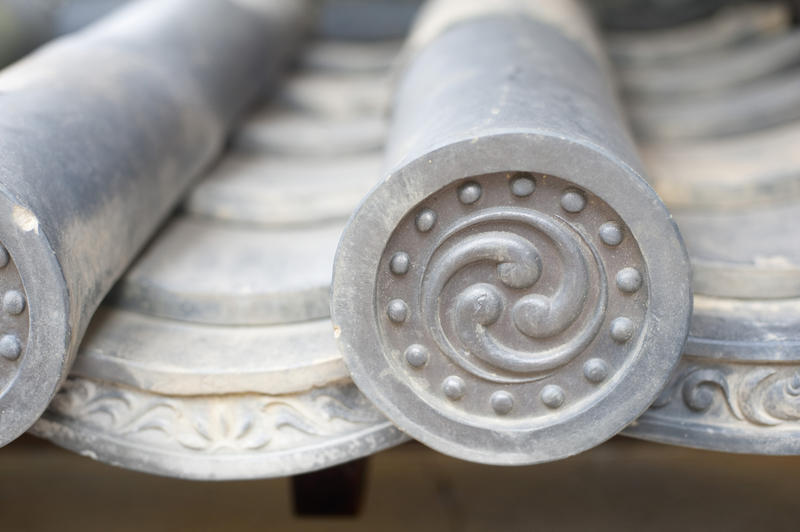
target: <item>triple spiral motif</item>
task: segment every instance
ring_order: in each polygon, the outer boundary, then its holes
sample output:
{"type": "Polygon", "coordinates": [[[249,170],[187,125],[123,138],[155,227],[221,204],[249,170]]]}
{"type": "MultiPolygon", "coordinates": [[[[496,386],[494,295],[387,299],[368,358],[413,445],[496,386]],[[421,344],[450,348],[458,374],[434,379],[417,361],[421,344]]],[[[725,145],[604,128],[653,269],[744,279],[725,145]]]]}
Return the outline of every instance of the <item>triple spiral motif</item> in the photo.
{"type": "Polygon", "coordinates": [[[618,214],[599,198],[558,177],[517,172],[477,176],[457,182],[429,196],[400,222],[387,243],[378,272],[375,299],[384,351],[397,371],[404,373],[407,384],[437,408],[443,402],[467,415],[527,419],[561,411],[602,394],[608,382],[624,368],[643,333],[647,306],[646,272],[640,249],[618,214]]]}

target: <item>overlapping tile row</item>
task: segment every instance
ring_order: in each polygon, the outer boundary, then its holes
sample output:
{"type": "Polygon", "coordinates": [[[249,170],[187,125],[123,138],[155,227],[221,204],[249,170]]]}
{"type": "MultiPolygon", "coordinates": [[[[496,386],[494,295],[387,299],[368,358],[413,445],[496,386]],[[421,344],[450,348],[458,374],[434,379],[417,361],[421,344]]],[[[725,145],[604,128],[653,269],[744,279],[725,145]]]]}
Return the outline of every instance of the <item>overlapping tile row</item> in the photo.
{"type": "MultiPolygon", "coordinates": [[[[583,451],[619,433],[670,443],[730,451],[781,454],[800,453],[800,241],[792,232],[799,216],[798,32],[785,2],[606,0],[594,3],[595,16],[610,32],[600,40],[581,4],[559,0],[431,0],[401,43],[417,1],[324,0],[316,3],[316,24],[291,74],[236,126],[223,157],[208,168],[225,135],[191,138],[196,165],[164,163],[174,188],[127,189],[126,202],[101,194],[117,218],[147,221],[121,232],[111,222],[103,240],[72,237],[72,253],[84,253],[64,270],[86,263],[89,251],[115,245],[131,252],[112,264],[89,263],[74,284],[86,292],[75,331],[81,331],[113,280],[192,178],[206,167],[173,216],[121,277],[90,323],[70,376],[32,432],[107,463],[158,474],[198,479],[250,478],[298,474],[369,455],[413,437],[441,452],[483,463],[526,464],[558,459],[583,451]],[[92,285],[93,268],[107,273],[92,285]]],[[[23,331],[32,311],[18,251],[0,255],[5,329],[23,331]]],[[[235,98],[224,83],[235,84],[236,75],[210,73],[198,82],[197,99],[223,98],[226,106],[207,117],[224,132],[249,98],[235,98]]],[[[14,223],[27,233],[54,231],[59,220],[28,216],[29,211],[15,213],[14,223]]],[[[21,332],[16,342],[0,338],[0,356],[30,346],[21,332]]],[[[162,139],[155,153],[180,154],[180,136],[162,139]]],[[[124,30],[131,14],[118,16],[102,35],[124,30]]],[[[270,80],[274,56],[257,59],[270,80]]],[[[237,0],[235,10],[273,5],[237,0]]]]}
{"type": "Polygon", "coordinates": [[[666,29],[659,35],[619,36],[611,40],[636,61],[618,59],[634,125],[638,123],[643,157],[654,185],[671,210],[685,240],[693,266],[694,313],[684,354],[664,392],[647,413],[626,430],[626,434],[663,442],[727,451],[770,454],[800,453],[800,350],[800,241],[794,228],[800,216],[798,193],[800,174],[796,137],[800,134],[796,100],[800,93],[798,55],[794,48],[800,34],[792,25],[787,5],[776,3],[751,3],[730,8],[689,26],[666,29]]]}
{"type": "Polygon", "coordinates": [[[752,2],[721,9],[706,18],[678,27],[642,32],[621,32],[608,37],[611,55],[616,61],[620,88],[625,98],[630,121],[639,141],[645,143],[699,143],[712,138],[743,134],[759,129],[765,129],[800,119],[798,102],[800,82],[800,34],[791,24],[791,13],[787,2],[752,2]]]}
{"type": "Polygon", "coordinates": [[[334,342],[328,304],[333,256],[344,222],[376,178],[385,131],[386,74],[397,50],[397,43],[315,40],[306,43],[296,68],[263,107],[250,113],[236,129],[227,152],[185,198],[179,210],[122,277],[93,320],[69,379],[32,432],[66,447],[116,465],[157,474],[198,479],[250,478],[291,475],[331,466],[376,452],[407,439],[355,388],[334,342]]]}
{"type": "Polygon", "coordinates": [[[111,287],[199,173],[219,154],[232,123],[276,76],[303,28],[304,12],[302,4],[267,3],[255,8],[223,0],[140,1],[83,31],[52,42],[0,73],[0,90],[3,102],[0,117],[0,284],[4,309],[0,322],[0,445],[11,441],[29,427],[43,411],[67,373],[92,314],[111,287]]]}

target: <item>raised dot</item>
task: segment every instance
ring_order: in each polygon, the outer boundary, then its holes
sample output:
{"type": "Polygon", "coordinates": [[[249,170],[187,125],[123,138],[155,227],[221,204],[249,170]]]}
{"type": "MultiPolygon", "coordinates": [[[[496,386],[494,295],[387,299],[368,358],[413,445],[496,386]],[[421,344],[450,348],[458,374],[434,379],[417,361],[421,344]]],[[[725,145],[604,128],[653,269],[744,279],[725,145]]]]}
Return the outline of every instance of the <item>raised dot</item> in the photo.
{"type": "Polygon", "coordinates": [[[505,391],[495,391],[490,398],[491,406],[498,415],[506,415],[513,409],[513,398],[511,394],[505,391]]]}
{"type": "Polygon", "coordinates": [[[584,364],[583,369],[585,378],[589,381],[596,384],[602,382],[607,378],[609,370],[608,365],[603,359],[594,358],[589,360],[584,364]]]}
{"type": "Polygon", "coordinates": [[[472,204],[479,200],[482,194],[481,186],[477,183],[473,182],[468,182],[458,188],[458,195],[459,201],[464,204],[472,204]]]}
{"type": "Polygon", "coordinates": [[[428,350],[423,346],[418,344],[414,344],[405,349],[405,357],[408,364],[415,368],[421,368],[428,362],[429,356],[428,350]]]}
{"type": "Polygon", "coordinates": [[[20,314],[25,309],[25,298],[19,291],[11,290],[4,294],[3,301],[3,309],[6,313],[14,315],[20,314]]]}
{"type": "Polygon", "coordinates": [[[642,277],[639,271],[636,268],[628,267],[619,271],[616,276],[616,284],[621,291],[628,293],[636,292],[642,286],[642,277]]]}
{"type": "Polygon", "coordinates": [[[534,192],[535,188],[535,183],[533,179],[526,177],[516,177],[511,182],[511,190],[512,194],[518,197],[525,197],[530,196],[534,192]]]}
{"type": "Polygon", "coordinates": [[[394,299],[389,302],[387,309],[387,315],[390,320],[395,323],[403,323],[407,319],[408,309],[406,302],[401,299],[394,299]]]}
{"type": "Polygon", "coordinates": [[[390,261],[390,269],[393,274],[398,275],[403,275],[407,273],[409,269],[410,265],[410,258],[408,254],[404,252],[396,252],[392,257],[390,261]]]}
{"type": "Polygon", "coordinates": [[[465,390],[465,383],[460,377],[454,376],[449,376],[442,382],[442,391],[450,400],[459,400],[464,396],[465,390]]]}
{"type": "Polygon", "coordinates": [[[599,236],[603,243],[609,246],[617,246],[622,242],[623,234],[621,227],[616,222],[605,222],[599,229],[599,236]]]}
{"type": "Polygon", "coordinates": [[[610,334],[613,340],[619,343],[627,342],[632,337],[634,330],[634,324],[631,319],[624,317],[618,317],[612,321],[610,328],[610,334]]]}
{"type": "Polygon", "coordinates": [[[2,268],[6,266],[9,262],[10,258],[8,253],[6,249],[1,245],[0,246],[0,268],[2,268]]]}
{"type": "Polygon", "coordinates": [[[415,223],[417,228],[420,232],[426,232],[430,231],[435,224],[437,219],[437,215],[435,211],[426,208],[419,211],[416,217],[415,223]]]}
{"type": "Polygon", "coordinates": [[[543,403],[548,407],[554,409],[559,408],[565,402],[565,394],[561,387],[554,385],[547,385],[542,390],[540,396],[543,403]]]}
{"type": "Polygon", "coordinates": [[[576,190],[570,190],[563,194],[560,202],[563,209],[568,212],[573,213],[577,213],[584,209],[586,204],[586,200],[583,194],[576,190]]]}
{"type": "Polygon", "coordinates": [[[21,345],[18,338],[13,335],[4,335],[0,340],[0,356],[10,360],[14,360],[18,358],[21,352],[21,345]]]}

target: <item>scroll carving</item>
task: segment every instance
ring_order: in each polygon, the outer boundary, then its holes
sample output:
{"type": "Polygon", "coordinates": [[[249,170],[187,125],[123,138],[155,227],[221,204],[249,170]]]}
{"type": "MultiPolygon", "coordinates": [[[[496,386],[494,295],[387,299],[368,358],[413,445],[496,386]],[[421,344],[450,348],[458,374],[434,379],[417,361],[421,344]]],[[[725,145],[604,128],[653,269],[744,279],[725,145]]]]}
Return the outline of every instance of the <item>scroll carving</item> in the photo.
{"type": "Polygon", "coordinates": [[[764,427],[775,426],[800,420],[800,369],[792,368],[788,371],[780,367],[761,366],[757,367],[747,366],[738,367],[717,365],[708,367],[692,367],[680,373],[667,388],[660,398],[652,406],[656,411],[670,404],[679,392],[683,405],[691,411],[700,414],[707,413],[717,400],[723,402],[731,416],[738,420],[764,427]]]}
{"type": "Polygon", "coordinates": [[[89,379],[69,378],[52,402],[49,410],[51,414],[93,425],[105,434],[128,439],[140,439],[149,444],[205,453],[255,451],[265,449],[290,448],[299,436],[324,437],[355,430],[380,422],[383,418],[360,394],[354,386],[324,388],[301,394],[278,396],[255,394],[241,394],[233,396],[196,396],[180,398],[147,393],[120,386],[108,386],[89,379]]]}

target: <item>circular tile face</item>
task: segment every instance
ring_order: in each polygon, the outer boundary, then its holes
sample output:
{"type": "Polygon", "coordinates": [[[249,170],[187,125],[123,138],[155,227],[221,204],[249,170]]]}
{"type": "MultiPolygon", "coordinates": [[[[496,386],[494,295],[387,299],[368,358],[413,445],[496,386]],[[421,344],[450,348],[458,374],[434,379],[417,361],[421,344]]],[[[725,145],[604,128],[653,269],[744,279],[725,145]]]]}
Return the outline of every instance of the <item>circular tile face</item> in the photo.
{"type": "Polygon", "coordinates": [[[606,203],[554,176],[527,176],[536,183],[535,194],[518,197],[504,174],[482,176],[454,184],[435,193],[406,215],[389,239],[379,265],[374,296],[378,308],[386,309],[378,318],[381,343],[390,366],[412,392],[436,410],[451,410],[468,422],[484,424],[521,422],[527,424],[543,421],[557,410],[584,409],[603,395],[618,371],[624,371],[629,358],[636,354],[644,328],[648,299],[644,260],[635,239],[625,237],[613,248],[604,244],[599,228],[610,222],[627,234],[624,223],[606,203]],[[437,224],[430,231],[421,231],[415,220],[428,209],[437,213],[437,224]],[[591,360],[605,362],[605,378],[586,377],[584,367],[591,360]],[[430,353],[426,364],[411,364],[406,354],[410,347],[430,353]],[[396,275],[393,261],[401,253],[410,263],[403,277],[396,275]]]}
{"type": "Polygon", "coordinates": [[[685,338],[690,306],[687,257],[664,210],[647,215],[648,201],[634,195],[626,199],[639,202],[639,210],[622,207],[638,228],[592,190],[557,176],[524,172],[497,172],[457,179],[421,199],[386,226],[388,235],[383,243],[370,242],[381,215],[380,200],[395,196],[369,198],[344,234],[335,269],[332,309],[340,346],[356,383],[398,427],[428,445],[447,454],[484,463],[509,464],[535,463],[566,457],[603,442],[632,421],[649,405],[669,376],[685,338]],[[403,275],[397,275],[397,256],[403,257],[403,275]],[[419,227],[420,216],[437,221],[419,227]],[[636,239],[652,230],[659,238],[636,239]],[[520,195],[520,178],[528,185],[520,195]]]}

